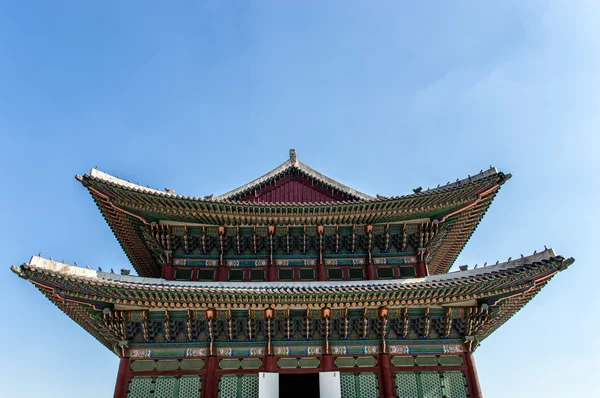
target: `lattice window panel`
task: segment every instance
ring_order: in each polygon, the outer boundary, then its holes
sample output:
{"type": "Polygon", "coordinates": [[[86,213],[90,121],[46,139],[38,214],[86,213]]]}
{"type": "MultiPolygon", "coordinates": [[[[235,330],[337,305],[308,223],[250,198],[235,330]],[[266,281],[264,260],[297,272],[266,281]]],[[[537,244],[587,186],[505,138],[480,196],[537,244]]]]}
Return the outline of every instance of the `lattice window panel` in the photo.
{"type": "Polygon", "coordinates": [[[366,372],[356,373],[343,372],[340,374],[341,392],[342,398],[379,398],[379,393],[378,378],[376,373],[370,373],[366,372]]]}
{"type": "Polygon", "coordinates": [[[466,379],[463,372],[457,371],[449,371],[444,373],[444,384],[447,398],[465,398],[469,397],[466,383],[466,379]]]}
{"type": "Polygon", "coordinates": [[[183,376],[181,377],[167,376],[152,377],[136,376],[131,379],[129,386],[128,398],[145,398],[149,397],[156,398],[199,398],[201,393],[201,376],[183,376]]]}
{"type": "Polygon", "coordinates": [[[357,397],[355,377],[355,374],[351,373],[342,372],[340,375],[341,390],[341,394],[342,398],[353,398],[357,397]]]}
{"type": "Polygon", "coordinates": [[[155,386],[154,397],[157,398],[173,398],[175,393],[176,379],[173,377],[166,376],[168,377],[157,377],[155,382],[155,386]]]}
{"type": "Polygon", "coordinates": [[[399,372],[395,374],[395,381],[397,397],[400,398],[417,398],[421,397],[418,385],[417,376],[419,376],[415,373],[403,372],[399,372]]]}
{"type": "Polygon", "coordinates": [[[142,398],[153,397],[153,391],[154,385],[153,381],[151,377],[141,377],[132,377],[130,381],[128,394],[128,398],[142,398]]]}
{"type": "Polygon", "coordinates": [[[424,372],[420,373],[406,372],[397,372],[395,375],[395,381],[397,396],[399,398],[436,398],[440,397],[449,398],[469,398],[465,375],[459,371],[443,372],[443,376],[438,372],[424,372]]]}
{"type": "Polygon", "coordinates": [[[240,377],[241,381],[241,391],[240,398],[258,398],[259,394],[259,379],[258,375],[244,375],[240,377]]]}
{"type": "Polygon", "coordinates": [[[376,373],[359,373],[357,378],[359,386],[360,398],[379,398],[378,378],[376,373]]]}
{"type": "Polygon", "coordinates": [[[420,375],[423,394],[423,398],[438,398],[443,396],[442,387],[440,376],[439,372],[424,372],[420,374],[420,375]]]}
{"type": "Polygon", "coordinates": [[[201,391],[201,376],[182,376],[179,380],[179,387],[178,398],[199,398],[201,391]]]}
{"type": "Polygon", "coordinates": [[[220,377],[219,386],[219,398],[258,398],[259,394],[259,380],[258,375],[224,375],[220,377]]]}

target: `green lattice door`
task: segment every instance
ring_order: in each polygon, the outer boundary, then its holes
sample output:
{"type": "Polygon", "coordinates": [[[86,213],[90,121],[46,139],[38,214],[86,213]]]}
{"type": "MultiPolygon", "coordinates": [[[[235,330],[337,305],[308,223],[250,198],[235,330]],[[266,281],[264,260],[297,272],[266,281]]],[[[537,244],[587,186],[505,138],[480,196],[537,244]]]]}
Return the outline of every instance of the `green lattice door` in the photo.
{"type": "Polygon", "coordinates": [[[201,376],[190,375],[181,377],[167,376],[152,377],[146,376],[135,376],[131,378],[128,393],[128,398],[199,398],[201,393],[201,376]]]}
{"type": "Polygon", "coordinates": [[[455,398],[467,398],[469,397],[464,374],[460,371],[449,371],[445,372],[423,372],[419,373],[407,372],[399,372],[395,374],[395,379],[397,398],[436,398],[440,397],[455,398]]]}
{"type": "Polygon", "coordinates": [[[255,374],[251,375],[222,375],[219,381],[219,391],[218,398],[258,398],[259,394],[259,380],[258,375],[255,374]]]}
{"type": "Polygon", "coordinates": [[[340,372],[341,394],[342,398],[379,398],[378,378],[376,373],[362,372],[360,373],[340,372]]]}

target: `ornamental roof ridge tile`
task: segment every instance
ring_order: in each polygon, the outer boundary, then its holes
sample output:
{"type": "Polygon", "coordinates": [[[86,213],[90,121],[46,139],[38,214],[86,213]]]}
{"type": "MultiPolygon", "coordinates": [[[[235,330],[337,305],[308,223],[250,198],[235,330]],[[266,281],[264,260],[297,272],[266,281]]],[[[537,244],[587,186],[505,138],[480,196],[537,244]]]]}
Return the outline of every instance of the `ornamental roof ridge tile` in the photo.
{"type": "Polygon", "coordinates": [[[551,249],[547,249],[542,252],[489,266],[418,278],[394,280],[338,281],[298,282],[208,282],[168,281],[164,279],[115,274],[77,267],[36,256],[32,256],[29,262],[19,267],[12,266],[11,270],[19,276],[23,276],[22,267],[65,278],[79,279],[89,283],[100,283],[122,287],[142,287],[154,290],[187,291],[209,291],[220,290],[224,292],[272,292],[272,289],[291,290],[296,293],[310,293],[327,292],[331,289],[347,289],[353,291],[362,291],[367,288],[391,289],[410,288],[416,285],[427,287],[440,283],[444,285],[453,285],[488,277],[495,277],[505,271],[534,266],[538,264],[553,262],[561,262],[561,271],[574,262],[573,258],[565,259],[551,249]]]}
{"type": "MultiPolygon", "coordinates": [[[[461,188],[488,178],[499,176],[503,177],[499,184],[502,184],[513,176],[510,173],[506,174],[498,171],[494,166],[489,169],[463,179],[434,188],[404,195],[372,197],[365,194],[365,198],[355,201],[349,200],[345,200],[333,202],[313,202],[309,203],[289,202],[244,202],[233,200],[227,198],[232,191],[224,195],[216,196],[211,199],[206,199],[199,197],[179,195],[172,191],[166,192],[126,181],[95,168],[83,176],[77,175],[75,177],[78,181],[85,185],[85,180],[88,179],[105,183],[132,191],[147,194],[164,197],[169,199],[188,200],[210,204],[248,205],[261,206],[269,206],[284,207],[289,206],[296,207],[309,206],[313,207],[318,206],[328,206],[361,205],[406,199],[419,198],[438,193],[451,191],[454,189],[461,188]]],[[[285,164],[291,161],[287,160],[285,164]]]]}

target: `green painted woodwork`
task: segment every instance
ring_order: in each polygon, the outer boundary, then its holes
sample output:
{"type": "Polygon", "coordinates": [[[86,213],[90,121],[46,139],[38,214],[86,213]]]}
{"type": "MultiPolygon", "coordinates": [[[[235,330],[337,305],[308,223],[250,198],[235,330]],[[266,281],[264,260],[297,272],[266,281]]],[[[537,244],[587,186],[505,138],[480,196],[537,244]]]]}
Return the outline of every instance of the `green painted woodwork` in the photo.
{"type": "Polygon", "coordinates": [[[153,397],[154,385],[153,379],[150,377],[135,377],[135,376],[131,378],[129,386],[128,394],[128,398],[142,398],[153,397]]]}
{"type": "Polygon", "coordinates": [[[160,376],[156,377],[140,376],[135,376],[131,378],[128,391],[128,398],[199,398],[201,393],[201,377],[196,375],[188,375],[179,377],[171,376],[160,376]]]}
{"type": "Polygon", "coordinates": [[[438,361],[436,356],[417,356],[415,360],[418,367],[419,366],[436,366],[438,365],[438,361]]]}
{"type": "Polygon", "coordinates": [[[342,398],[379,398],[379,393],[378,378],[376,373],[362,372],[360,373],[340,372],[341,394],[342,398]]]}
{"type": "Polygon", "coordinates": [[[229,370],[239,369],[241,364],[241,363],[240,359],[228,358],[226,359],[221,359],[219,362],[219,367],[220,369],[229,370]]]}
{"type": "Polygon", "coordinates": [[[339,357],[335,359],[335,365],[339,368],[351,368],[355,366],[355,358],[353,357],[339,357]]]}
{"type": "Polygon", "coordinates": [[[177,360],[159,360],[156,365],[156,369],[157,371],[161,371],[178,370],[179,368],[179,361],[177,360]]]}
{"type": "Polygon", "coordinates": [[[441,397],[452,398],[465,398],[469,397],[464,374],[460,371],[448,371],[444,372],[396,372],[395,377],[396,392],[398,398],[437,398],[441,397]]]}
{"type": "Polygon", "coordinates": [[[132,371],[153,371],[155,368],[155,361],[151,360],[134,360],[133,362],[132,360],[130,367],[132,371]]]}
{"type": "Polygon", "coordinates": [[[362,357],[357,357],[356,360],[356,366],[361,367],[373,367],[377,366],[377,360],[375,357],[369,356],[366,356],[362,357]]]}
{"type": "Polygon", "coordinates": [[[243,358],[241,362],[241,368],[244,369],[258,369],[262,367],[262,360],[259,358],[243,358]]]}
{"type": "Polygon", "coordinates": [[[459,371],[449,371],[444,373],[444,385],[447,398],[465,398],[469,397],[466,383],[466,379],[463,373],[459,371]]]}
{"type": "Polygon", "coordinates": [[[278,367],[284,369],[288,369],[297,368],[298,366],[298,359],[294,358],[278,358],[277,363],[278,367]]]}
{"type": "Polygon", "coordinates": [[[303,357],[298,360],[298,364],[299,368],[318,368],[320,364],[320,362],[319,358],[313,357],[303,357]]]}
{"type": "Polygon", "coordinates": [[[205,364],[205,363],[203,359],[182,359],[180,363],[180,369],[183,370],[200,370],[204,368],[205,364]]]}
{"type": "Polygon", "coordinates": [[[258,375],[221,375],[219,382],[218,398],[258,398],[259,392],[259,382],[258,375]]]}
{"type": "Polygon", "coordinates": [[[463,360],[461,356],[457,355],[441,355],[443,356],[439,356],[438,361],[441,366],[460,366],[463,364],[463,360]]]}
{"type": "Polygon", "coordinates": [[[440,379],[440,373],[436,372],[423,372],[420,374],[423,396],[423,398],[438,398],[443,396],[441,380],[440,379]]]}
{"type": "Polygon", "coordinates": [[[391,358],[392,365],[395,366],[415,366],[415,361],[413,357],[411,356],[395,356],[391,358]]]}

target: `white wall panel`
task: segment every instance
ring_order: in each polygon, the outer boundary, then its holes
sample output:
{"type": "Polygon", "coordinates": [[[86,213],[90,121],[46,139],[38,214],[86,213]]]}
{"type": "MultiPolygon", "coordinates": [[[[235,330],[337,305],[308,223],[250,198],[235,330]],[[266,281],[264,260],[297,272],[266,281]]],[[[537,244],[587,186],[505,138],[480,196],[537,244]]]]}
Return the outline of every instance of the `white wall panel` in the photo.
{"type": "Polygon", "coordinates": [[[340,372],[320,372],[319,375],[320,397],[323,398],[341,398],[341,393],[340,372]]]}

